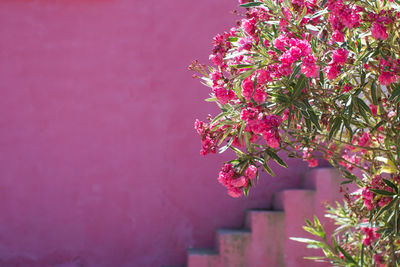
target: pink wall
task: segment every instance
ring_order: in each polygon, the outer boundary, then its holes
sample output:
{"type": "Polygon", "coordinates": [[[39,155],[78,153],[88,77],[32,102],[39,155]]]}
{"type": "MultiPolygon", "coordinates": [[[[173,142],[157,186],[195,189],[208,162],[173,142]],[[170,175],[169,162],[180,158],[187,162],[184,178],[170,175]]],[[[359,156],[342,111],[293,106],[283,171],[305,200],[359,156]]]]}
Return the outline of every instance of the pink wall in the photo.
{"type": "Polygon", "coordinates": [[[212,247],[215,227],[238,227],[242,222],[244,209],[252,207],[268,207],[273,191],[286,187],[296,187],[299,183],[299,173],[304,172],[304,165],[298,165],[290,172],[280,171],[280,177],[264,179],[248,199],[231,199],[216,181],[216,175],[223,158],[216,156],[203,158],[199,155],[200,143],[193,129],[194,118],[204,118],[214,106],[201,101],[208,95],[208,89],[200,85],[185,69],[196,56],[206,63],[212,37],[217,33],[230,28],[236,18],[228,12],[236,6],[235,0],[172,1],[138,0],[1,0],[0,6],[0,266],[55,266],[75,262],[79,266],[113,267],[134,266],[152,266],[184,264],[186,247],[212,247]]]}

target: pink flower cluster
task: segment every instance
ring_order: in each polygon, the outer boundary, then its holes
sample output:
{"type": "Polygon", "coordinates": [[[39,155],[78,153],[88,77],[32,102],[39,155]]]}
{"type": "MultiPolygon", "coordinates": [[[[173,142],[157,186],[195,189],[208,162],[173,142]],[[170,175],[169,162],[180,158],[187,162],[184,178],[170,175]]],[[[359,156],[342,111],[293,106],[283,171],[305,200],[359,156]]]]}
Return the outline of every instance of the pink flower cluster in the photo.
{"type": "Polygon", "coordinates": [[[387,266],[384,261],[384,258],[382,254],[375,254],[373,257],[373,258],[375,262],[375,266],[378,267],[387,267],[387,266]]]}
{"type": "Polygon", "coordinates": [[[394,10],[393,9],[391,10],[381,10],[379,14],[372,13],[372,12],[368,13],[368,21],[372,24],[371,29],[371,35],[376,39],[387,40],[388,36],[387,30],[385,25],[387,25],[393,22],[395,18],[394,10]]]}
{"type": "Polygon", "coordinates": [[[339,49],[333,51],[332,58],[331,62],[329,62],[329,66],[324,70],[327,77],[330,80],[336,79],[341,70],[342,66],[344,66],[347,60],[349,52],[343,48],[339,48],[339,49]]]}
{"type": "Polygon", "coordinates": [[[258,135],[261,135],[269,146],[272,148],[279,148],[280,144],[280,139],[279,132],[278,128],[282,122],[282,118],[278,116],[274,115],[266,115],[258,108],[249,107],[242,110],[241,115],[241,119],[246,122],[246,126],[245,130],[253,135],[252,136],[251,141],[254,142],[258,139],[258,135]]]}
{"type": "Polygon", "coordinates": [[[221,35],[219,33],[218,35],[214,37],[213,45],[213,49],[212,53],[209,57],[209,58],[213,63],[214,65],[219,66],[224,69],[227,67],[226,63],[224,62],[224,58],[229,49],[232,47],[231,43],[227,40],[231,37],[234,37],[236,33],[236,29],[232,29],[229,33],[227,32],[221,35]]]}
{"type": "Polygon", "coordinates": [[[245,171],[243,175],[237,173],[232,164],[225,164],[219,174],[218,180],[222,185],[226,187],[228,191],[228,195],[235,198],[240,197],[243,189],[248,187],[251,180],[255,178],[257,174],[257,168],[253,165],[249,165],[245,171]]]}
{"type": "Polygon", "coordinates": [[[216,98],[217,98],[222,105],[226,104],[227,103],[231,100],[232,100],[236,97],[235,93],[231,90],[221,86],[217,87],[214,87],[213,90],[214,93],[216,98]]]}
{"type": "Polygon", "coordinates": [[[262,87],[263,87],[263,83],[257,83],[257,87],[254,91],[254,81],[250,78],[252,77],[249,77],[242,81],[242,94],[245,99],[249,101],[252,97],[255,102],[259,103],[259,104],[264,102],[267,96],[267,94],[262,87]]]}
{"type": "Polygon", "coordinates": [[[385,206],[392,201],[392,197],[384,197],[376,198],[376,194],[369,190],[371,189],[375,189],[384,190],[390,192],[394,191],[384,183],[381,176],[377,175],[372,180],[370,185],[363,188],[361,193],[361,197],[364,203],[364,205],[368,210],[372,210],[374,209],[376,205],[380,207],[384,207],[385,206]]]}
{"type": "Polygon", "coordinates": [[[213,83],[212,87],[215,96],[219,101],[222,105],[223,105],[234,99],[237,95],[231,90],[226,88],[225,85],[223,78],[224,78],[222,73],[214,69],[210,74],[210,77],[213,83]]]}
{"type": "Polygon", "coordinates": [[[274,47],[283,52],[279,59],[281,63],[278,69],[283,76],[289,76],[292,72],[292,64],[297,61],[302,60],[301,70],[303,74],[307,77],[315,77],[317,74],[318,68],[315,63],[316,63],[316,59],[312,52],[311,45],[307,40],[303,40],[295,38],[289,38],[284,35],[280,35],[279,37],[275,39],[273,43],[274,47]]]}
{"type": "Polygon", "coordinates": [[[373,228],[365,227],[366,228],[362,228],[362,232],[366,235],[364,239],[363,240],[363,244],[366,246],[370,246],[375,240],[379,238],[380,234],[376,232],[377,228],[373,228]]]}
{"type": "Polygon", "coordinates": [[[313,150],[309,148],[304,148],[303,151],[303,160],[307,162],[309,167],[317,167],[318,165],[318,161],[317,159],[313,157],[312,152],[313,150]]]}
{"type": "Polygon", "coordinates": [[[344,37],[343,30],[345,27],[351,29],[359,26],[361,21],[360,22],[360,17],[359,13],[362,9],[356,6],[352,7],[351,5],[344,4],[342,0],[336,1],[338,0],[328,0],[328,7],[331,11],[329,15],[329,21],[333,30],[333,34],[332,37],[333,41],[340,42],[344,42],[344,37]]]}
{"type": "Polygon", "coordinates": [[[220,139],[221,131],[211,131],[210,126],[206,123],[203,122],[196,119],[195,124],[195,128],[197,132],[201,137],[201,148],[200,153],[203,157],[204,156],[210,153],[216,153],[216,151],[219,139],[220,139]]]}
{"type": "Polygon", "coordinates": [[[381,59],[380,60],[380,69],[381,73],[379,77],[378,76],[378,81],[383,85],[389,85],[396,82],[400,80],[400,59],[394,60],[391,58],[387,59],[389,60],[381,59]]]}

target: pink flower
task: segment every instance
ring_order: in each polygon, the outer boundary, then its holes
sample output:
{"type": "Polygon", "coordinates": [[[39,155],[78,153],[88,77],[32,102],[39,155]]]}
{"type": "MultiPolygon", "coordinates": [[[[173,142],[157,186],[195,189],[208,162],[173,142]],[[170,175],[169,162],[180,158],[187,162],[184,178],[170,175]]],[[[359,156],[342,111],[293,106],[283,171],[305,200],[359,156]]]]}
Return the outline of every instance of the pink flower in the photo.
{"type": "Polygon", "coordinates": [[[286,48],[284,48],[288,45],[288,41],[289,41],[287,37],[283,35],[281,35],[273,41],[273,43],[274,47],[282,51],[282,52],[286,51],[286,48]]]}
{"type": "Polygon", "coordinates": [[[251,180],[255,178],[257,173],[257,167],[253,165],[249,165],[245,172],[245,176],[249,179],[251,180]]]}
{"type": "Polygon", "coordinates": [[[384,259],[382,255],[383,254],[375,254],[373,257],[373,258],[375,262],[375,266],[378,267],[384,267],[388,266],[384,263],[384,259]]]}
{"type": "Polygon", "coordinates": [[[270,43],[266,38],[263,42],[265,47],[268,48],[270,45],[270,43]]]}
{"type": "Polygon", "coordinates": [[[309,165],[307,166],[312,167],[317,167],[318,165],[318,160],[314,158],[313,157],[311,153],[314,150],[309,148],[304,148],[303,151],[303,156],[302,156],[305,161],[308,162],[309,165]]]}
{"type": "Polygon", "coordinates": [[[378,238],[379,238],[380,234],[376,232],[376,228],[374,228],[364,227],[366,228],[362,228],[363,233],[367,236],[363,239],[363,243],[366,247],[367,246],[371,245],[372,242],[378,238]]]}
{"type": "Polygon", "coordinates": [[[237,198],[241,196],[242,194],[242,190],[238,188],[234,187],[230,188],[228,190],[228,195],[234,198],[237,198]]]}
{"type": "Polygon", "coordinates": [[[384,207],[385,206],[392,201],[392,198],[388,197],[383,197],[379,200],[378,204],[380,207],[384,207]]]}
{"type": "Polygon", "coordinates": [[[369,190],[369,188],[364,188],[362,189],[361,198],[363,199],[365,207],[369,210],[372,210],[374,207],[373,201],[374,197],[374,193],[369,190]]]}
{"type": "Polygon", "coordinates": [[[209,56],[209,58],[213,63],[214,65],[218,66],[222,66],[224,62],[223,59],[223,55],[220,53],[216,53],[218,54],[213,54],[209,56]]]}
{"type": "Polygon", "coordinates": [[[247,187],[248,183],[247,178],[243,176],[240,177],[232,180],[230,184],[231,186],[239,188],[242,187],[247,187]]]}
{"type": "Polygon", "coordinates": [[[333,64],[335,65],[331,65],[324,69],[324,71],[328,79],[331,80],[336,79],[340,71],[340,67],[341,66],[333,64]]]}
{"type": "Polygon", "coordinates": [[[331,13],[329,17],[329,21],[333,29],[333,30],[342,31],[342,30],[344,27],[344,26],[341,21],[341,19],[336,16],[332,13],[331,13]]]}
{"type": "Polygon", "coordinates": [[[360,23],[360,18],[359,14],[356,13],[352,10],[348,9],[345,11],[348,11],[341,14],[340,18],[342,18],[342,22],[346,27],[350,29],[353,28],[358,27],[360,23]]]}
{"type": "Polygon", "coordinates": [[[195,123],[195,128],[197,132],[201,137],[201,148],[200,153],[203,157],[204,156],[210,153],[215,153],[216,151],[219,139],[219,133],[210,131],[210,126],[202,121],[196,120],[195,123]]]}
{"type": "Polygon", "coordinates": [[[290,64],[300,59],[301,55],[301,50],[297,47],[291,47],[290,50],[289,50],[282,54],[280,58],[279,59],[282,63],[289,64],[290,64]]]}
{"type": "Polygon", "coordinates": [[[242,93],[243,97],[247,100],[250,100],[254,90],[254,83],[251,79],[250,77],[242,81],[242,93]]]}
{"type": "Polygon", "coordinates": [[[256,25],[256,19],[254,18],[250,19],[243,19],[242,22],[242,27],[245,32],[250,35],[253,36],[256,30],[255,23],[256,25]]]}
{"type": "Polygon", "coordinates": [[[342,92],[345,92],[343,93],[351,91],[353,88],[351,85],[347,84],[345,85],[344,86],[342,92]]]}
{"type": "Polygon", "coordinates": [[[369,106],[371,110],[373,116],[374,114],[374,116],[377,115],[377,106],[376,106],[372,104],[369,105],[369,106]]]}
{"type": "Polygon", "coordinates": [[[379,23],[375,22],[372,25],[371,32],[372,36],[376,39],[380,39],[385,40],[388,38],[388,34],[384,25],[383,25],[379,23]]]}
{"type": "Polygon", "coordinates": [[[378,78],[379,82],[383,85],[390,85],[392,83],[396,82],[397,79],[394,73],[387,71],[382,71],[380,76],[378,78]]]}
{"type": "Polygon", "coordinates": [[[306,161],[308,162],[308,166],[314,168],[312,167],[316,167],[318,166],[318,162],[317,159],[313,158],[308,159],[306,161]]]}
{"type": "Polygon", "coordinates": [[[301,56],[305,57],[306,56],[312,53],[312,51],[311,44],[306,40],[296,40],[296,44],[295,44],[301,51],[301,56]]]}
{"type": "Polygon", "coordinates": [[[282,122],[282,118],[276,115],[268,115],[264,118],[264,122],[271,128],[275,128],[279,127],[282,122]]]}
{"type": "Polygon", "coordinates": [[[265,102],[266,96],[267,98],[267,94],[264,90],[260,89],[256,89],[256,90],[253,96],[253,100],[258,103],[262,103],[265,102]]]}
{"type": "Polygon", "coordinates": [[[216,97],[222,105],[226,104],[226,103],[235,98],[235,93],[231,90],[227,89],[223,87],[217,87],[213,89],[214,93],[216,97]]]}
{"type": "Polygon", "coordinates": [[[239,52],[243,50],[245,50],[250,51],[252,47],[253,42],[253,38],[249,36],[249,37],[244,38],[240,38],[238,41],[239,46],[238,49],[239,52]]]}
{"type": "Polygon", "coordinates": [[[263,133],[263,135],[262,135],[268,146],[269,146],[272,148],[279,148],[280,146],[280,138],[279,134],[277,130],[270,129],[263,133]]]}
{"type": "Polygon", "coordinates": [[[202,135],[206,131],[204,126],[204,122],[200,121],[197,118],[195,121],[195,127],[194,127],[199,135],[202,135]]]}
{"type": "Polygon", "coordinates": [[[358,145],[361,146],[366,147],[370,145],[370,138],[371,140],[369,133],[365,132],[361,137],[358,142],[358,145]]]}
{"type": "Polygon", "coordinates": [[[272,76],[271,78],[271,73],[267,70],[261,69],[263,70],[259,70],[258,73],[257,80],[257,84],[261,85],[266,83],[269,82],[273,81],[272,76]]]}
{"type": "Polygon", "coordinates": [[[330,64],[337,64],[342,66],[346,63],[349,52],[347,50],[340,48],[333,52],[332,59],[332,63],[330,64]]]}
{"type": "Polygon", "coordinates": [[[278,69],[279,73],[285,76],[287,76],[291,75],[292,71],[293,71],[292,68],[291,64],[282,64],[280,65],[279,65],[278,69]]]}
{"type": "Polygon", "coordinates": [[[313,55],[309,55],[305,57],[302,62],[301,69],[302,73],[307,77],[316,77],[318,69],[319,68],[315,65],[316,59],[313,55]]]}
{"type": "Polygon", "coordinates": [[[344,35],[341,31],[335,30],[332,36],[333,41],[340,42],[344,42],[344,35]]]}

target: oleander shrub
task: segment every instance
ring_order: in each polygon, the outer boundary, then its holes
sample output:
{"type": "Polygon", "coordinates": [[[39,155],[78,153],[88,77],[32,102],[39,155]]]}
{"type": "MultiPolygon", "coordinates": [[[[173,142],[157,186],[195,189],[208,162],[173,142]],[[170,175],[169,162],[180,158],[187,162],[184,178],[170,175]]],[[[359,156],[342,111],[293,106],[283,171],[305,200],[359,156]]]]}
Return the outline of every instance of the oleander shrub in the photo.
{"type": "Polygon", "coordinates": [[[209,68],[195,60],[189,69],[196,71],[202,83],[211,88],[209,101],[219,106],[220,113],[203,121],[196,120],[195,127],[201,138],[201,154],[222,153],[230,148],[237,156],[222,166],[218,179],[232,198],[247,195],[257,179],[261,169],[273,175],[269,162],[274,161],[286,168],[288,167],[278,152],[284,152],[290,157],[302,158],[312,167],[318,166],[318,158],[324,158],[343,173],[347,183],[355,183],[360,190],[346,193],[344,204],[328,208],[328,215],[338,224],[333,236],[328,236],[316,217],[313,222],[307,221],[305,229],[316,236],[315,240],[296,238],[314,248],[322,249],[325,256],[318,259],[328,261],[337,266],[397,266],[400,262],[400,119],[400,0],[263,0],[249,1],[239,0],[243,16],[236,26],[214,38],[209,68]]]}

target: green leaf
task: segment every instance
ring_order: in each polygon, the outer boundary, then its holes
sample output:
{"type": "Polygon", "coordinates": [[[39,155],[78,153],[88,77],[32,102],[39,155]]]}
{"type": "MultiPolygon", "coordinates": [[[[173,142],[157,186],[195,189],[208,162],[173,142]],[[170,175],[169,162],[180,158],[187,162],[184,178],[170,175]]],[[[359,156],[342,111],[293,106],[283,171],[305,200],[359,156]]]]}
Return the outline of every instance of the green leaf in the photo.
{"type": "Polygon", "coordinates": [[[343,185],[348,184],[354,182],[350,180],[342,182],[339,184],[343,185]]]}
{"type": "Polygon", "coordinates": [[[340,250],[347,260],[351,262],[354,267],[354,265],[356,266],[358,265],[354,260],[348,253],[348,252],[344,250],[341,246],[338,246],[339,251],[340,250]]]}
{"type": "Polygon", "coordinates": [[[304,120],[305,118],[306,125],[309,132],[311,132],[312,131],[311,126],[311,120],[310,119],[305,117],[304,120]]]}
{"type": "Polygon", "coordinates": [[[293,92],[293,96],[292,99],[294,99],[298,97],[303,89],[305,88],[305,83],[309,81],[308,80],[304,74],[301,74],[298,80],[293,92]]]}
{"type": "Polygon", "coordinates": [[[243,192],[246,197],[247,197],[249,193],[249,188],[251,187],[247,187],[243,189],[243,192]]]}
{"type": "Polygon", "coordinates": [[[308,112],[310,116],[310,118],[311,120],[318,129],[319,130],[321,131],[322,130],[319,123],[318,118],[314,112],[313,110],[308,110],[308,112]]]}
{"type": "Polygon", "coordinates": [[[299,64],[301,63],[297,64],[292,73],[289,79],[289,83],[291,83],[295,79],[301,68],[301,64],[299,64]]]}
{"type": "Polygon", "coordinates": [[[374,127],[371,131],[372,134],[374,131],[375,131],[381,126],[385,123],[385,121],[381,121],[375,126],[374,127]]]}
{"type": "Polygon", "coordinates": [[[242,142],[242,138],[243,132],[246,126],[246,123],[242,123],[242,124],[239,131],[238,136],[239,143],[242,144],[243,140],[242,142]]]}
{"type": "Polygon", "coordinates": [[[320,243],[320,241],[315,240],[307,238],[302,238],[290,237],[291,240],[304,243],[320,243]]]}
{"type": "Polygon", "coordinates": [[[368,117],[366,113],[366,111],[372,114],[371,110],[370,109],[362,100],[357,97],[354,98],[356,104],[358,108],[358,110],[360,114],[368,124],[369,122],[369,121],[368,117]]]}
{"type": "Polygon", "coordinates": [[[267,164],[267,161],[265,161],[263,165],[262,165],[266,172],[272,176],[275,176],[275,174],[272,170],[267,164]]]}
{"type": "Polygon", "coordinates": [[[381,216],[383,212],[390,209],[393,205],[393,204],[398,201],[394,200],[390,202],[388,202],[390,203],[380,209],[376,215],[374,217],[375,220],[379,218],[380,214],[381,216]]]}
{"type": "Polygon", "coordinates": [[[396,194],[394,192],[390,192],[385,190],[375,189],[371,189],[369,190],[379,195],[392,196],[396,194]]]}
{"type": "Polygon", "coordinates": [[[383,182],[390,187],[395,190],[396,193],[398,193],[398,187],[393,183],[389,180],[382,178],[383,182]]]}
{"type": "Polygon", "coordinates": [[[361,99],[357,97],[355,97],[355,101],[356,100],[358,105],[367,112],[371,114],[372,114],[372,112],[369,106],[361,99]]]}
{"type": "Polygon", "coordinates": [[[234,135],[227,144],[228,145],[224,145],[226,146],[220,148],[219,152],[220,154],[226,151],[232,144],[234,140],[235,136],[236,135],[234,135]]]}
{"type": "Polygon", "coordinates": [[[342,118],[341,117],[337,117],[332,124],[330,129],[328,139],[331,140],[331,139],[336,133],[339,129],[342,122],[342,118]]]}
{"type": "Polygon", "coordinates": [[[330,12],[326,9],[322,10],[321,10],[315,13],[311,16],[310,15],[310,19],[312,19],[318,17],[327,13],[328,13],[330,12]]]}
{"type": "Polygon", "coordinates": [[[371,96],[373,103],[375,106],[378,105],[377,94],[375,80],[374,80],[371,85],[371,96]]]}
{"type": "Polygon", "coordinates": [[[219,114],[211,121],[210,125],[211,124],[213,124],[219,120],[219,119],[228,114],[228,112],[223,112],[219,114]]]}
{"type": "Polygon", "coordinates": [[[391,101],[395,99],[396,97],[400,96],[400,83],[392,92],[392,94],[389,99],[389,101],[391,101]]]}
{"type": "Polygon", "coordinates": [[[213,97],[205,99],[206,102],[213,102],[217,101],[217,98],[216,97],[213,97]]]}
{"type": "Polygon", "coordinates": [[[283,167],[288,168],[288,165],[274,152],[268,149],[265,152],[276,162],[283,167]]]}
{"type": "Polygon", "coordinates": [[[265,4],[261,2],[249,2],[251,3],[247,3],[239,5],[240,7],[244,7],[246,8],[251,7],[255,7],[265,4]]]}
{"type": "Polygon", "coordinates": [[[321,69],[319,73],[319,79],[321,86],[323,86],[325,82],[324,73],[322,69],[321,69]]]}
{"type": "Polygon", "coordinates": [[[349,142],[351,143],[353,139],[353,131],[350,125],[350,123],[348,119],[346,118],[344,118],[343,121],[346,128],[348,132],[349,136],[349,142]]]}
{"type": "Polygon", "coordinates": [[[244,69],[248,68],[249,69],[254,68],[254,65],[244,64],[239,64],[235,65],[231,65],[231,67],[238,69],[244,69]]]}
{"type": "Polygon", "coordinates": [[[222,138],[219,140],[218,145],[219,146],[228,136],[228,134],[229,136],[233,128],[232,126],[226,129],[224,134],[222,138]]]}
{"type": "Polygon", "coordinates": [[[256,70],[257,69],[251,69],[239,75],[236,79],[241,81],[242,80],[252,75],[256,70]]]}
{"type": "Polygon", "coordinates": [[[365,248],[364,244],[362,244],[361,255],[361,267],[363,267],[364,263],[364,252],[365,248]]]}
{"type": "Polygon", "coordinates": [[[293,104],[294,106],[304,111],[308,110],[307,109],[307,106],[301,102],[297,101],[294,101],[293,104]]]}

